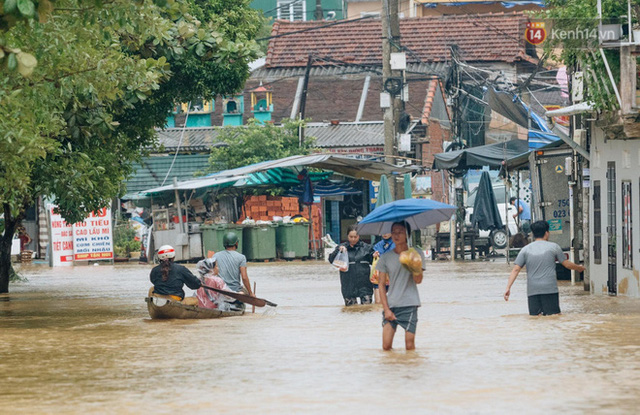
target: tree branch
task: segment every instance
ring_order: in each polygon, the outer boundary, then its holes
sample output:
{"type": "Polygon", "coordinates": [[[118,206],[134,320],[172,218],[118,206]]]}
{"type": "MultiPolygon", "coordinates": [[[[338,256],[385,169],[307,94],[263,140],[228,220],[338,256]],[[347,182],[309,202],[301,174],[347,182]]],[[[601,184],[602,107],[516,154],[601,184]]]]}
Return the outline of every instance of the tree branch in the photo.
{"type": "MultiPolygon", "coordinates": [[[[55,83],[67,77],[76,75],[96,70],[98,66],[83,69],[73,72],[62,75],[55,79],[44,77],[40,81],[36,82],[29,82],[29,86],[33,87],[34,86],[46,82],[51,83],[55,83]]],[[[13,91],[22,89],[23,85],[18,85],[11,90],[13,91]]]]}

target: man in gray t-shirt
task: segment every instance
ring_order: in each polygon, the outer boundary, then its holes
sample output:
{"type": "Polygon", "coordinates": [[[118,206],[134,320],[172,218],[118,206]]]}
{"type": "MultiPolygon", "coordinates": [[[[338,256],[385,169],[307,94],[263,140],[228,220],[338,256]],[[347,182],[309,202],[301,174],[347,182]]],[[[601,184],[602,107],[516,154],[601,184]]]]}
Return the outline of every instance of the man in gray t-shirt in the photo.
{"type": "Polygon", "coordinates": [[[383,308],[383,350],[391,350],[397,325],[401,325],[405,330],[405,346],[407,350],[415,349],[415,335],[418,318],[417,310],[421,303],[418,291],[417,284],[422,283],[425,255],[418,249],[421,260],[420,269],[411,271],[400,263],[400,254],[408,249],[407,236],[411,231],[409,225],[404,222],[393,223],[391,235],[396,248],[383,254],[377,262],[376,269],[379,273],[379,285],[380,297],[383,308]],[[389,284],[389,292],[387,295],[386,280],[389,284]]]}
{"type": "Polygon", "coordinates": [[[223,244],[226,250],[217,252],[213,257],[217,262],[219,269],[219,275],[233,292],[243,292],[253,297],[255,296],[252,291],[250,281],[247,272],[247,264],[246,257],[237,251],[239,241],[237,235],[233,232],[227,232],[223,238],[223,244]]]}
{"type": "Polygon", "coordinates": [[[523,267],[527,267],[527,290],[529,310],[530,315],[547,315],[560,313],[556,269],[556,261],[567,268],[581,272],[586,268],[566,259],[559,245],[549,241],[549,224],[545,221],[537,221],[530,226],[536,240],[522,248],[514,263],[514,267],[509,278],[507,289],[504,295],[505,301],[509,299],[511,287],[523,267]]]}

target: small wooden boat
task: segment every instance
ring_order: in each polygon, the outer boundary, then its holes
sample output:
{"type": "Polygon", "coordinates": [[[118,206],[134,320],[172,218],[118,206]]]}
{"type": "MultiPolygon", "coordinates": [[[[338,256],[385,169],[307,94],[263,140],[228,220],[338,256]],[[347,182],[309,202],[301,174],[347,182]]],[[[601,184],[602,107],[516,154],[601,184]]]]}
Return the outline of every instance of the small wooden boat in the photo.
{"type": "Polygon", "coordinates": [[[203,308],[193,305],[188,305],[175,301],[164,298],[153,296],[145,298],[148,308],[149,314],[152,319],[209,319],[225,317],[238,316],[243,315],[245,311],[223,311],[216,309],[203,308]]]}

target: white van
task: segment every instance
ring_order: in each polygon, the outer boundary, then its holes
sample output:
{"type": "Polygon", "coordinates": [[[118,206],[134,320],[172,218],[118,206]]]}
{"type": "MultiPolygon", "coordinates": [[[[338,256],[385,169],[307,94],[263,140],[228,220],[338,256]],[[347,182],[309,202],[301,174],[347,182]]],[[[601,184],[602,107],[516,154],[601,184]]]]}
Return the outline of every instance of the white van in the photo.
{"type": "MultiPolygon", "coordinates": [[[[518,231],[517,226],[513,217],[516,213],[516,208],[510,204],[505,202],[506,186],[502,183],[493,183],[493,189],[496,199],[498,209],[505,229],[498,229],[491,231],[479,230],[479,237],[489,237],[494,248],[499,249],[506,248],[509,236],[515,235],[518,231]],[[505,231],[507,222],[509,226],[509,235],[505,231]],[[508,214],[508,223],[507,221],[508,214]]],[[[467,227],[471,228],[471,217],[478,188],[477,186],[468,194],[465,208],[466,212],[465,219],[465,223],[467,227]]]]}

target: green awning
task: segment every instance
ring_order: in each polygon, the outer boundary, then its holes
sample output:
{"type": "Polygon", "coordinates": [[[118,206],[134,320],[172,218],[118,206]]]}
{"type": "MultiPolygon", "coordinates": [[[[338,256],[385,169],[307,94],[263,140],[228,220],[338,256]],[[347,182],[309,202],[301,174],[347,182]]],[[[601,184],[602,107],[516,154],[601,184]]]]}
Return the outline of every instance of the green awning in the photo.
{"type": "MultiPolygon", "coordinates": [[[[297,185],[301,183],[297,176],[299,173],[293,169],[285,168],[275,168],[269,170],[257,172],[249,174],[242,184],[242,186],[258,186],[263,185],[282,186],[297,185]]],[[[334,173],[329,171],[330,172],[310,172],[309,175],[310,179],[314,182],[326,179],[334,173]]]]}

